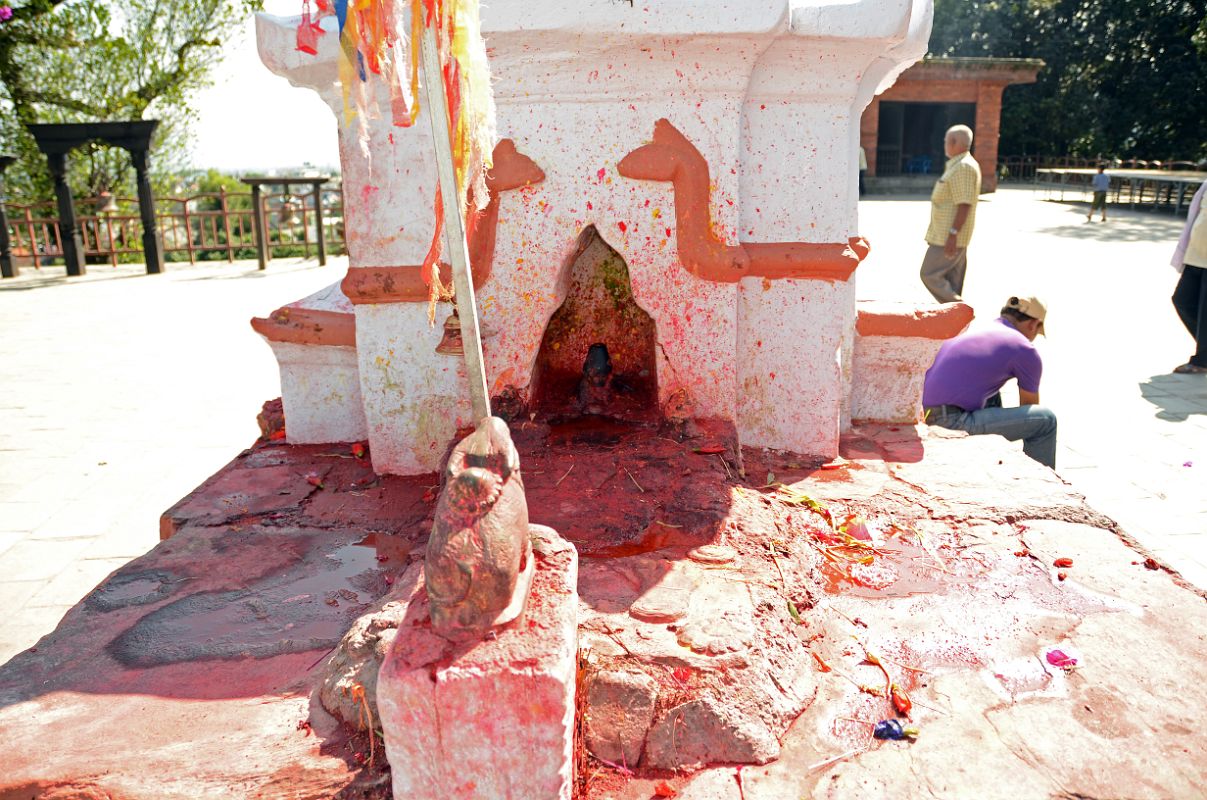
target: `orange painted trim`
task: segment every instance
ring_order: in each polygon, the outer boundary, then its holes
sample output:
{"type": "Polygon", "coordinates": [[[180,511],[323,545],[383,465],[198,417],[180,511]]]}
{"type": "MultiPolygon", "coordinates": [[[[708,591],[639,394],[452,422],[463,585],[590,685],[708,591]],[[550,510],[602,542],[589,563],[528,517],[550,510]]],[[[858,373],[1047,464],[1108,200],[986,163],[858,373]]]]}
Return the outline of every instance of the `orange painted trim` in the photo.
{"type": "Polygon", "coordinates": [[[696,277],[717,282],[735,282],[745,277],[808,279],[842,281],[848,280],[870,249],[866,239],[854,236],[845,243],[809,243],[801,242],[724,244],[714,231],[710,209],[710,175],[707,161],[697,148],[664,117],[655,123],[653,142],[638,148],[624,157],[618,164],[618,172],[625,178],[671,182],[674,189],[678,255],[683,267],[696,277]]]}
{"type": "MultiPolygon", "coordinates": [[[[486,184],[490,197],[485,209],[471,216],[467,224],[467,236],[471,270],[475,289],[480,289],[490,276],[495,249],[499,209],[499,193],[539,183],[545,180],[545,174],[533,160],[519,153],[511,139],[503,139],[496,145],[493,155],[493,166],[486,176],[486,184]]],[[[385,267],[350,267],[341,285],[342,291],[353,304],[404,302],[428,302],[430,285],[424,280],[422,264],[385,267]]],[[[451,269],[447,263],[440,263],[441,282],[451,284],[451,269]]]]}
{"type": "Polygon", "coordinates": [[[940,340],[950,339],[965,330],[974,317],[973,309],[967,304],[960,302],[893,312],[881,304],[873,303],[858,303],[856,330],[859,335],[866,336],[912,337],[940,340]]]}
{"type": "Polygon", "coordinates": [[[355,318],[352,313],[327,310],[309,309],[287,306],[278,309],[266,318],[252,318],[251,323],[252,328],[270,341],[309,345],[345,346],[356,347],[355,318]]]}

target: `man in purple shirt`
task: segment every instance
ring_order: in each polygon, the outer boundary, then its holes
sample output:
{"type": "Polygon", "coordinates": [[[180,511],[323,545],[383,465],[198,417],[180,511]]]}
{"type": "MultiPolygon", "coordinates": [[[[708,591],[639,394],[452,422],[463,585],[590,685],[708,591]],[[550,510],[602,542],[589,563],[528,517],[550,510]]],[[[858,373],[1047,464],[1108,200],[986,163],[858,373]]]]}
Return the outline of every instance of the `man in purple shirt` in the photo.
{"type": "Polygon", "coordinates": [[[1039,388],[1043,363],[1032,341],[1045,330],[1046,306],[1035,297],[1010,297],[1000,316],[991,326],[966,332],[944,343],[925,377],[923,404],[928,424],[975,434],[998,434],[1013,442],[1022,439],[1024,452],[1033,459],[1051,468],[1055,467],[1057,419],[1052,411],[1039,405],[1039,388]],[[1001,408],[999,391],[1010,378],[1017,379],[1020,401],[1019,408],[1001,408]]]}

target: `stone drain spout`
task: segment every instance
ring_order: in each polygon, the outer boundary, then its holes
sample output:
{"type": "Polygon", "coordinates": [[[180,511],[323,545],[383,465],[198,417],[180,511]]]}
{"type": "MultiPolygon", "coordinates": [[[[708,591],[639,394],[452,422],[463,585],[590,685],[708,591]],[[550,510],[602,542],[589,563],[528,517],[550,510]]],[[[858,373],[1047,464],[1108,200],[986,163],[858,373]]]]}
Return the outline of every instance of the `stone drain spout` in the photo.
{"type": "Polygon", "coordinates": [[[688,272],[702,279],[727,283],[736,282],[745,277],[779,278],[808,278],[835,281],[846,281],[871,249],[862,237],[852,237],[845,243],[811,243],[801,242],[724,244],[716,234],[710,215],[710,175],[707,161],[697,148],[664,117],[655,123],[653,142],[631,152],[618,163],[618,173],[627,178],[671,182],[674,190],[678,250],[681,263],[688,272]]]}

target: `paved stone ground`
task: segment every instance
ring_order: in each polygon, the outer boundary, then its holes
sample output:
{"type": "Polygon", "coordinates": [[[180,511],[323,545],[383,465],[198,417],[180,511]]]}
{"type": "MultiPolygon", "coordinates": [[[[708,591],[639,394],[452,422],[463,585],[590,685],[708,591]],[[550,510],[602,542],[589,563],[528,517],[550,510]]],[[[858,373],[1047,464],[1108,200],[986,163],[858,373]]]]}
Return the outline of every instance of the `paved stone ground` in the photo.
{"type": "MultiPolygon", "coordinates": [[[[632,480],[599,487],[611,503],[657,507],[678,541],[657,534],[634,551],[584,559],[579,624],[586,747],[602,759],[580,762],[583,800],[644,800],[673,793],[682,800],[1057,798],[1192,798],[1207,781],[1207,743],[1189,724],[1207,703],[1207,607],[1202,598],[1131,549],[1075,489],[998,437],[971,437],[922,426],[865,426],[843,439],[844,464],[813,468],[748,448],[742,457],[752,477],[772,468],[788,488],[758,487],[701,454],[686,454],[692,476],[668,480],[664,440],[650,435],[627,451],[632,480]],[[858,513],[876,546],[858,554],[838,545],[820,515],[803,511],[799,493],[824,504],[839,520],[858,513]],[[901,714],[920,730],[916,742],[876,742],[872,725],[901,714]],[[713,486],[706,508],[688,486],[704,481],[713,486]],[[701,564],[687,553],[701,539],[714,543],[701,564]]],[[[432,784],[426,760],[397,750],[416,719],[394,716],[404,698],[391,666],[438,652],[420,624],[426,613],[406,603],[415,593],[433,506],[422,478],[371,480],[370,464],[332,456],[328,446],[262,445],[240,456],[176,507],[174,537],[124,566],[67,613],[58,629],[0,667],[0,744],[0,798],[166,800],[208,797],[373,800],[418,795],[404,787],[432,784]],[[388,769],[373,736],[352,731],[377,719],[384,725],[388,769]],[[303,479],[309,471],[323,476],[321,489],[303,479]],[[384,674],[377,680],[377,662],[389,648],[384,674]]],[[[569,769],[551,746],[563,724],[529,707],[507,714],[475,720],[511,735],[513,759],[482,756],[481,735],[442,741],[464,784],[440,797],[502,796],[480,790],[519,763],[569,769]]],[[[552,573],[569,569],[568,558],[537,555],[539,586],[522,623],[500,631],[486,663],[475,649],[471,673],[513,692],[519,673],[548,686],[546,635],[554,622],[552,573]]],[[[525,474],[531,512],[545,520],[560,472],[533,468],[525,474]]],[[[533,450],[565,434],[585,445],[599,430],[526,432],[521,463],[534,466],[533,450]]],[[[438,709],[482,710],[446,673],[438,709]]],[[[597,442],[597,461],[619,457],[612,444],[597,442]]],[[[608,523],[603,515],[581,537],[595,541],[608,523]]],[[[707,433],[677,446],[691,452],[707,433]]]]}
{"type": "MultiPolygon", "coordinates": [[[[254,418],[262,401],[280,394],[274,359],[246,321],[339,279],[347,262],[335,258],[323,269],[310,262],[275,260],[265,274],[248,263],[193,267],[173,265],[165,276],[142,276],[137,267],[93,267],[88,277],[68,281],[53,267],[0,284],[0,541],[0,663],[35,642],[104,576],[157,543],[158,515],[246,447],[257,434],[254,418]]],[[[1207,464],[1207,378],[1168,374],[1188,356],[1190,341],[1167,300],[1177,277],[1166,263],[1182,223],[1167,216],[1113,210],[1109,223],[1085,223],[1083,206],[1043,203],[1028,190],[1005,189],[983,201],[972,251],[966,296],[981,316],[992,316],[1010,293],[1042,292],[1051,307],[1050,338],[1040,343],[1048,366],[1042,396],[1062,417],[1058,471],[1097,506],[1198,587],[1207,587],[1207,500],[1199,490],[1207,464]]],[[[873,253],[858,272],[860,298],[930,299],[916,277],[928,208],[924,199],[884,198],[861,203],[861,231],[873,241],[873,253]]]]}
{"type": "Polygon", "coordinates": [[[251,443],[259,433],[255,420],[261,402],[279,395],[279,376],[270,351],[247,321],[337,280],[346,268],[346,259],[336,258],[320,269],[315,262],[280,258],[261,274],[253,262],[215,262],[209,266],[170,265],[163,276],[143,276],[142,265],[91,266],[86,277],[66,280],[62,266],[23,270],[21,277],[0,282],[0,539],[0,664],[54,628],[63,614],[106,575],[158,543],[158,516],[251,443]]]}
{"type": "MultiPolygon", "coordinates": [[[[1176,376],[1169,372],[1188,358],[1193,344],[1168,301],[1178,277],[1167,263],[1185,220],[1170,215],[1109,209],[1107,223],[1085,221],[1088,204],[1045,202],[1028,188],[1004,188],[981,200],[964,294],[980,318],[994,318],[1010,294],[1035,293],[1049,304],[1049,336],[1038,341],[1046,363],[1040,399],[1058,413],[1060,424],[1057,472],[1142,544],[1200,588],[1207,588],[1207,495],[1202,490],[1207,472],[1207,376],[1176,376]]],[[[857,273],[859,299],[931,300],[918,278],[929,206],[924,198],[875,197],[860,203],[861,232],[872,241],[872,253],[857,273]]]]}

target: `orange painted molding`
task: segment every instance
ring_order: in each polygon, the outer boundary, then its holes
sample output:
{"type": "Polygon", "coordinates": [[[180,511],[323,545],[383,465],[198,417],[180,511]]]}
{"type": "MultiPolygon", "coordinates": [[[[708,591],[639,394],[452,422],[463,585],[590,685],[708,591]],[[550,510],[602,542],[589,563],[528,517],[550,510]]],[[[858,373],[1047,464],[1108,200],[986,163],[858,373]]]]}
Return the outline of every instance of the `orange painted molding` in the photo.
{"type": "Polygon", "coordinates": [[[355,318],[353,313],[286,306],[276,310],[266,318],[252,318],[251,323],[252,328],[270,341],[309,345],[346,346],[356,347],[355,318]]]}
{"type": "MultiPolygon", "coordinates": [[[[493,166],[486,176],[486,184],[490,197],[486,207],[471,217],[467,224],[467,238],[474,288],[479,290],[490,276],[495,248],[499,209],[499,193],[539,183],[545,180],[545,174],[533,160],[519,153],[511,139],[503,139],[497,144],[493,153],[493,166]]],[[[430,285],[424,280],[422,264],[385,267],[350,267],[340,287],[353,304],[405,302],[428,302],[430,285]]],[[[451,283],[451,267],[442,262],[439,266],[441,279],[446,285],[451,283]]]]}
{"type": "Polygon", "coordinates": [[[857,305],[856,332],[863,336],[913,337],[940,340],[950,339],[965,330],[974,317],[973,309],[967,304],[960,302],[931,306],[915,307],[900,303],[889,303],[874,301],[859,301],[857,305]]]}
{"type": "Polygon", "coordinates": [[[625,178],[671,182],[674,190],[678,255],[683,267],[696,277],[717,282],[735,282],[745,277],[812,279],[834,281],[846,281],[871,249],[865,238],[853,237],[844,243],[809,243],[801,242],[724,244],[714,232],[710,209],[710,175],[707,161],[697,148],[665,118],[655,122],[653,141],[629,153],[618,164],[618,172],[625,178]]]}

